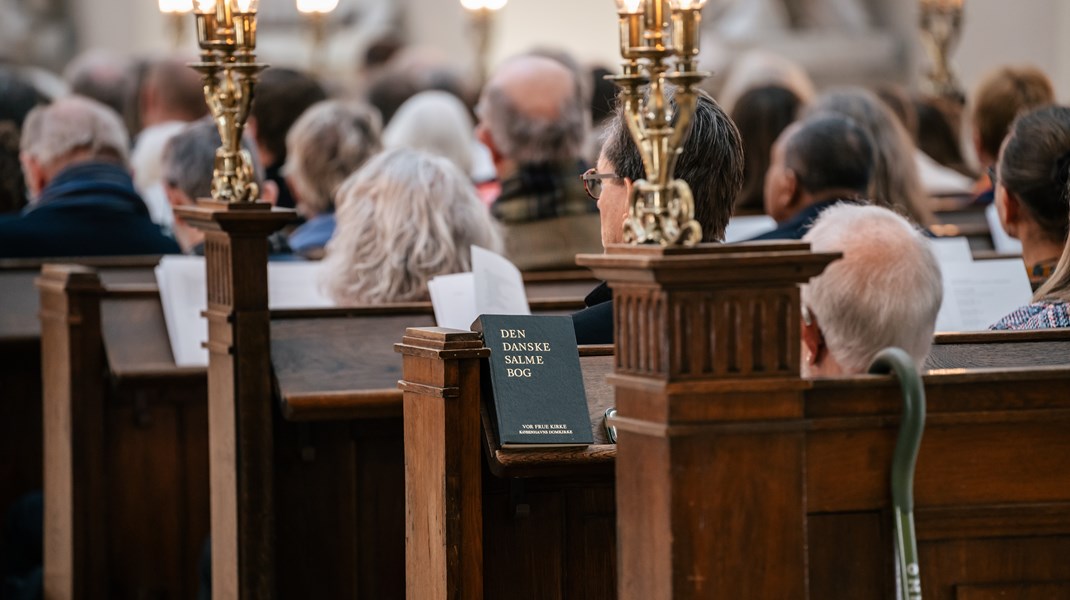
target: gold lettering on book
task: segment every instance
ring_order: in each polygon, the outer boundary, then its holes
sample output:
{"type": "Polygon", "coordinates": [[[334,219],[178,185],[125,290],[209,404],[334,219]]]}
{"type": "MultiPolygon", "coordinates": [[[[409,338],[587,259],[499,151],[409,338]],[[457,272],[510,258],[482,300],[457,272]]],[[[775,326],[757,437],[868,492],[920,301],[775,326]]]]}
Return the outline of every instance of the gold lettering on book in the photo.
{"type": "MultiPolygon", "coordinates": [[[[546,365],[543,354],[551,352],[551,344],[547,342],[520,342],[502,341],[502,349],[504,356],[504,364],[519,368],[506,368],[506,376],[512,378],[531,378],[533,374],[532,366],[546,365]]],[[[499,329],[502,339],[526,339],[526,330],[520,329],[499,329]]]]}

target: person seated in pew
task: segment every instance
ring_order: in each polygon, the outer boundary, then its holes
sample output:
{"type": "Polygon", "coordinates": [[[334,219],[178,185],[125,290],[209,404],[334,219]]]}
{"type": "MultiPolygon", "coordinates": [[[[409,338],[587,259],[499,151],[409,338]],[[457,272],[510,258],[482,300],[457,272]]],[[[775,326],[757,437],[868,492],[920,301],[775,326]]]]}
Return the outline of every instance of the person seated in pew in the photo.
{"type": "Polygon", "coordinates": [[[983,78],[973,94],[973,106],[970,118],[973,131],[972,141],[984,176],[977,184],[974,205],[988,205],[995,201],[995,183],[989,174],[996,166],[1001,147],[1015,118],[1024,113],[1055,103],[1054,86],[1045,73],[1033,67],[1003,67],[989,73],[983,78]]]}
{"type": "Polygon", "coordinates": [[[1018,309],[1001,319],[989,328],[995,330],[1032,330],[1070,327],[1070,243],[1068,243],[1055,271],[1045,284],[1035,294],[1033,303],[1018,309]]]}
{"type": "Polygon", "coordinates": [[[917,167],[913,142],[909,134],[891,110],[872,92],[859,88],[844,88],[825,93],[807,108],[803,118],[825,112],[838,113],[850,118],[868,133],[874,145],[875,165],[870,191],[867,195],[874,204],[893,208],[907,215],[918,224],[927,227],[935,222],[917,167]]]}
{"type": "MultiPolygon", "coordinates": [[[[219,133],[214,121],[207,118],[191,124],[168,141],[163,150],[160,170],[166,196],[172,208],[195,205],[198,199],[210,198],[216,153],[221,143],[219,133]]],[[[172,231],[181,248],[183,253],[200,255],[204,253],[204,232],[191,226],[175,214],[172,231]]],[[[260,187],[260,199],[274,204],[278,189],[272,181],[265,181],[255,146],[246,137],[242,144],[252,157],[256,182],[260,187]]]]}
{"type": "Polygon", "coordinates": [[[429,300],[428,281],[435,276],[471,270],[471,245],[477,245],[495,252],[501,252],[502,244],[498,227],[479,200],[469,177],[447,159],[411,149],[395,149],[379,154],[343,183],[336,197],[336,231],[329,243],[324,261],[324,285],[328,296],[341,305],[368,305],[429,300]]]}
{"type": "Polygon", "coordinates": [[[325,247],[335,230],[335,195],[345,179],[354,173],[372,156],[381,150],[381,127],[379,113],[372,107],[353,101],[327,100],[312,106],[294,124],[287,136],[287,155],[284,173],[296,204],[297,211],[306,221],[289,234],[288,243],[293,252],[306,258],[318,260],[323,257],[325,247]]]}
{"type": "Polygon", "coordinates": [[[486,84],[476,110],[479,121],[475,135],[490,151],[501,185],[501,192],[491,205],[491,213],[503,226],[507,257],[522,270],[569,268],[575,266],[575,254],[598,251],[597,234],[599,224],[595,208],[585,195],[578,177],[584,170],[582,159],[589,123],[582,83],[566,65],[545,56],[523,55],[510,59],[501,65],[486,84]]]}
{"type": "Polygon", "coordinates": [[[437,90],[428,90],[417,94],[401,105],[390,124],[383,130],[383,145],[387,148],[410,148],[424,151],[449,159],[460,169],[471,176],[474,170],[476,142],[473,132],[474,126],[468,109],[462,101],[452,94],[437,90]]]}
{"type": "Polygon", "coordinates": [[[286,158],[286,136],[297,119],[311,106],[328,98],[326,90],[314,77],[301,71],[282,67],[271,67],[261,73],[255,87],[255,100],[252,104],[246,130],[256,144],[265,172],[265,179],[274,182],[278,190],[277,206],[284,208],[295,208],[295,202],[282,171],[286,158]]]}
{"type": "Polygon", "coordinates": [[[129,137],[119,115],[101,103],[83,97],[71,96],[34,109],[27,117],[21,135],[21,161],[31,203],[21,214],[0,217],[0,258],[31,257],[71,257],[97,255],[169,254],[179,252],[179,246],[152,222],[145,204],[134,188],[128,167],[129,137]]]}
{"type": "MultiPolygon", "coordinates": [[[[740,133],[723,109],[708,95],[699,93],[690,131],[683,144],[675,175],[690,186],[694,199],[696,221],[701,225],[703,242],[721,242],[724,238],[724,233],[743,182],[744,156],[740,133]]],[[[633,182],[646,177],[641,155],[628,130],[622,106],[618,103],[616,114],[607,127],[605,139],[596,169],[584,175],[587,193],[596,200],[600,215],[602,246],[623,242],[623,229],[628,211],[628,200],[633,182]]],[[[612,291],[604,282],[585,298],[586,309],[572,315],[578,344],[613,344],[613,320],[612,291]]]]}
{"type": "Polygon", "coordinates": [[[997,170],[992,173],[996,190],[996,205],[1003,228],[1009,235],[1021,241],[1023,258],[1032,284],[1037,287],[1050,277],[1067,241],[1070,210],[1067,200],[1067,185],[1070,178],[1070,107],[1051,106],[1025,114],[1015,120],[1000,152],[997,170]]]}
{"type": "Polygon", "coordinates": [[[765,178],[765,211],[777,221],[778,228],[758,236],[753,240],[800,240],[824,210],[841,202],[865,203],[874,167],[873,143],[867,133],[846,116],[831,114],[817,115],[789,126],[779,137],[771,152],[771,162],[765,178]]]}
{"type": "Polygon", "coordinates": [[[771,151],[776,141],[786,128],[796,121],[802,103],[798,96],[789,88],[778,85],[768,85],[751,89],[743,94],[736,103],[730,116],[740,130],[745,152],[744,184],[735,206],[735,214],[758,214],[765,211],[764,196],[764,183],[770,163],[771,151]]]}
{"type": "Polygon", "coordinates": [[[932,344],[936,321],[943,295],[941,271],[930,242],[924,234],[903,217],[885,208],[842,203],[826,209],[803,239],[810,242],[812,252],[843,252],[843,258],[834,262],[820,275],[801,287],[803,374],[810,377],[833,376],[864,373],[878,352],[888,347],[898,347],[906,351],[921,369],[932,344]]]}

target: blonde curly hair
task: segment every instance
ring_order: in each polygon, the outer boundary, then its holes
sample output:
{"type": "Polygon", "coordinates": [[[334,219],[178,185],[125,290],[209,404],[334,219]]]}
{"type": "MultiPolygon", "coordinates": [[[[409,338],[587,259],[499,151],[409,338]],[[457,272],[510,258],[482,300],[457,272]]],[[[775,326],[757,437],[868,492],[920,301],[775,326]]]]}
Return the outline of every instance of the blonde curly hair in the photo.
{"type": "Polygon", "coordinates": [[[447,159],[410,149],[394,149],[374,157],[359,171],[343,183],[337,195],[336,231],[327,248],[324,267],[324,286],[327,293],[337,304],[364,305],[398,302],[423,301],[429,299],[427,283],[433,276],[468,271],[471,267],[471,245],[477,245],[498,252],[502,249],[501,236],[496,224],[480,202],[468,177],[447,159]]]}

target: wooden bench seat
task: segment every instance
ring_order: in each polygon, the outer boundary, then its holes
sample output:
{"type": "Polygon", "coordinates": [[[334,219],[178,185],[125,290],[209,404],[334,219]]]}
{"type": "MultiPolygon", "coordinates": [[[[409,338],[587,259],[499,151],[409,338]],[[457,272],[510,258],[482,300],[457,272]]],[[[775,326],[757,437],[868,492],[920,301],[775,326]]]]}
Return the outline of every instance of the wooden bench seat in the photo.
{"type": "MultiPolygon", "coordinates": [[[[49,461],[46,566],[51,591],[61,598],[191,597],[196,591],[198,562],[208,531],[208,433],[206,369],[174,365],[157,288],[149,284],[104,284],[91,268],[48,266],[41,279],[46,335],[45,363],[56,376],[46,396],[46,410],[51,407],[46,452],[65,458],[49,461]]],[[[279,517],[278,588],[284,597],[397,597],[403,585],[403,464],[401,425],[400,358],[392,350],[392,342],[412,322],[434,325],[429,303],[385,307],[275,311],[271,322],[272,384],[278,405],[274,429],[275,504],[279,517]]],[[[531,299],[533,310],[544,313],[572,312],[582,306],[580,299],[531,299]]]]}
{"type": "MultiPolygon", "coordinates": [[[[925,598],[953,599],[957,590],[994,585],[1006,590],[1044,589],[1070,595],[1070,564],[1061,558],[1070,547],[1070,410],[1070,395],[1052,392],[1070,385],[1064,342],[1062,366],[944,369],[924,375],[930,415],[914,481],[925,598]]],[[[712,521],[732,523],[795,514],[796,521],[782,523],[787,533],[780,557],[755,558],[744,553],[748,531],[728,527],[723,541],[741,550],[739,562],[724,566],[726,575],[736,569],[805,569],[810,598],[889,597],[893,589],[889,474],[901,403],[898,384],[889,377],[859,376],[850,378],[801,381],[804,402],[798,407],[778,404],[710,413],[711,423],[725,417],[722,442],[710,442],[709,460],[740,450],[736,445],[753,439],[752,469],[724,471],[757,496],[719,498],[711,504],[731,512],[728,517],[712,516],[712,521]],[[797,456],[801,464],[787,472],[764,472],[759,465],[777,454],[797,456]],[[794,534],[804,541],[801,547],[790,546],[794,534]]],[[[447,357],[461,352],[466,333],[412,328],[399,348],[407,357],[405,376],[407,433],[406,452],[421,453],[406,460],[422,462],[466,444],[459,425],[446,430],[438,440],[426,435],[428,423],[460,417],[450,412],[467,402],[485,406],[489,399],[480,395],[476,362],[447,357]],[[436,403],[437,390],[450,390],[449,401],[435,412],[425,406],[436,403]],[[428,373],[457,373],[437,386],[427,380],[428,373]]],[[[472,480],[437,500],[420,495],[436,486],[430,476],[465,481],[463,466],[446,461],[435,475],[422,470],[408,472],[410,544],[419,555],[443,542],[448,552],[466,552],[481,539],[471,523],[431,531],[423,529],[428,510],[447,519],[481,490],[472,480]]],[[[495,584],[502,553],[529,555],[497,539],[496,516],[484,496],[481,518],[482,564],[468,569],[445,560],[437,573],[422,565],[409,565],[410,597],[439,597],[438,589],[482,585],[483,598],[511,597],[495,584]]],[[[482,420],[490,469],[506,477],[565,476],[569,469],[577,473],[614,463],[618,449],[598,443],[585,450],[504,451],[498,445],[485,413],[482,420]]],[[[601,411],[612,401],[612,391],[604,381],[613,357],[604,355],[582,358],[595,434],[601,411]]],[[[583,571],[591,566],[573,553],[561,568],[566,575],[588,572],[587,584],[604,591],[615,587],[611,570],[583,571]]],[[[616,539],[609,530],[587,540],[592,554],[615,555],[616,539]]],[[[553,506],[529,506],[530,518],[554,519],[553,506]]],[[[483,494],[504,494],[500,481],[482,477],[483,494]]],[[[554,548],[542,548],[532,564],[555,563],[554,548]]],[[[983,345],[984,337],[1016,337],[996,333],[974,336],[967,346],[983,345]]],[[[699,487],[716,497],[720,486],[714,480],[699,487]]],[[[585,598],[566,586],[557,598],[585,598]]],[[[509,572],[513,582],[530,582],[514,570],[509,572]]],[[[555,557],[568,556],[568,545],[560,544],[555,557]]],[[[991,345],[1015,345],[1001,339],[991,345]]]]}
{"type": "MultiPolygon", "coordinates": [[[[0,515],[18,496],[42,487],[41,353],[40,348],[39,295],[33,283],[42,265],[50,261],[37,259],[0,259],[0,456],[16,458],[0,462],[0,515]]],[[[98,257],[77,259],[97,266],[101,277],[111,283],[135,283],[153,280],[152,268],[160,257],[98,257]]]]}

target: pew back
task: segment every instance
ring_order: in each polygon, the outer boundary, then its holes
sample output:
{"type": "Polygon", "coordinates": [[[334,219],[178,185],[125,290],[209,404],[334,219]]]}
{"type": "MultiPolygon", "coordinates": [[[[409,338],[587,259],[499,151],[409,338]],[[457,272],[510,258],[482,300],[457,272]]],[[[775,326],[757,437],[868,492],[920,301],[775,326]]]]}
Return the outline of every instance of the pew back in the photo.
{"type": "MultiPolygon", "coordinates": [[[[1070,595],[1070,565],[1061,559],[1070,546],[1070,441],[1065,434],[1070,416],[1070,396],[1060,393],[1070,382],[1065,335],[1013,336],[995,333],[943,337],[938,354],[944,366],[924,376],[930,412],[914,487],[925,598],[1027,597],[1027,593],[1070,595]],[[1060,349],[1063,366],[975,367],[1002,357],[1025,362],[1052,348],[1060,349]],[[999,350],[977,359],[978,348],[999,350]]],[[[693,411],[708,411],[710,426],[718,430],[703,452],[714,465],[741,451],[749,462],[723,471],[735,490],[751,489],[747,497],[718,498],[721,480],[691,482],[688,495],[671,501],[724,507],[725,513],[710,516],[710,524],[723,524],[717,545],[733,558],[720,564],[721,576],[787,581],[798,575],[810,588],[798,587],[798,597],[837,598],[891,597],[894,587],[889,469],[901,411],[899,386],[891,377],[862,376],[801,382],[801,405],[788,404],[774,395],[783,385],[758,382],[771,392],[766,403],[732,406],[733,389],[694,399],[693,411]],[[799,531],[800,546],[780,546],[777,557],[756,555],[754,548],[779,547],[753,535],[766,529],[747,525],[774,520],[780,541],[791,540],[783,532],[799,531]],[[773,468],[770,459],[794,468],[773,468]]],[[[478,568],[464,568],[465,558],[436,572],[409,562],[410,598],[479,582],[484,597],[508,597],[532,577],[547,577],[565,591],[558,598],[585,597],[567,584],[577,571],[587,573],[585,593],[614,598],[614,569],[600,570],[585,552],[615,557],[616,541],[612,531],[577,528],[575,517],[563,517],[563,531],[534,517],[556,513],[546,504],[526,505],[524,514],[552,533],[551,540],[530,554],[520,547],[533,531],[502,533],[493,522],[503,513],[495,504],[501,495],[518,497],[514,482],[583,480],[614,462],[619,450],[600,443],[582,450],[506,451],[500,448],[485,406],[488,391],[458,356],[471,341],[447,330],[410,330],[398,348],[406,357],[404,376],[407,460],[422,466],[408,472],[410,542],[419,554],[437,546],[482,557],[478,568]],[[464,442],[461,435],[424,441],[436,418],[451,422],[451,409],[479,396],[487,470],[479,486],[448,460],[440,473],[431,468],[464,442]],[[463,510],[463,500],[482,493],[481,532],[425,530],[426,512],[448,516],[463,510]],[[463,482],[459,491],[427,496],[422,491],[440,489],[437,477],[463,482]],[[448,373],[454,368],[460,372],[437,388],[429,384],[429,373],[448,373]],[[581,530],[587,545],[575,548],[562,540],[581,530]],[[517,556],[528,571],[501,558],[517,556]],[[500,588],[497,577],[504,570],[510,583],[500,588]],[[548,556],[569,557],[555,564],[548,556]]],[[[601,411],[613,400],[604,376],[612,370],[611,355],[582,358],[593,429],[600,436],[601,411]]],[[[649,523],[626,522],[617,527],[639,528],[654,555],[662,548],[666,530],[649,523]]],[[[614,505],[597,503],[593,486],[582,492],[609,517],[614,505]]],[[[692,548],[697,554],[716,555],[715,548],[692,548]]]]}
{"type": "MultiPolygon", "coordinates": [[[[36,259],[0,259],[0,456],[17,458],[0,463],[0,511],[4,511],[20,495],[42,488],[41,352],[40,347],[39,296],[34,284],[42,265],[52,261],[36,259]]],[[[152,269],[160,257],[95,257],[78,260],[96,264],[106,281],[129,283],[151,281],[152,269]]]]}
{"type": "MultiPolygon", "coordinates": [[[[56,597],[191,598],[197,589],[199,560],[208,531],[208,433],[206,370],[174,365],[157,288],[152,285],[106,285],[88,268],[48,268],[42,278],[45,330],[52,332],[43,357],[57,381],[46,398],[46,453],[67,458],[48,462],[46,576],[56,597]]],[[[274,418],[276,499],[279,546],[277,583],[280,597],[399,597],[403,588],[403,462],[399,390],[400,359],[389,345],[412,322],[434,324],[429,303],[372,308],[275,311],[272,316],[270,344],[278,409],[274,418]]],[[[578,309],[579,299],[531,300],[535,311],[557,312],[578,309]]]]}

